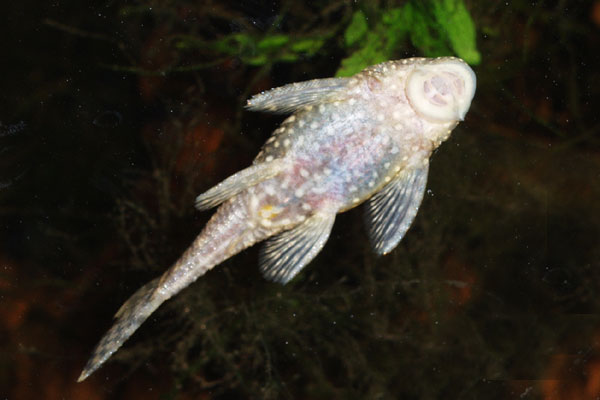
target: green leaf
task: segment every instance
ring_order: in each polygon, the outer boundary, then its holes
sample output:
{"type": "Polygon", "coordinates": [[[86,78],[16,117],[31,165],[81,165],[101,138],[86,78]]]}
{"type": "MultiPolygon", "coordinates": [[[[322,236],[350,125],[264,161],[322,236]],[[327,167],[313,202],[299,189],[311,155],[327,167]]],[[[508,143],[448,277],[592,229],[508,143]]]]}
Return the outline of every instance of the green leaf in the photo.
{"type": "Polygon", "coordinates": [[[345,39],[346,46],[351,46],[358,41],[364,37],[368,30],[368,26],[366,17],[362,11],[358,10],[353,14],[352,19],[346,30],[344,35],[345,39]]]}
{"type": "Polygon", "coordinates": [[[413,10],[410,4],[406,4],[404,7],[391,9],[384,12],[381,19],[382,25],[384,29],[382,34],[385,38],[385,44],[386,51],[392,54],[397,48],[401,47],[401,42],[403,42],[412,25],[413,15],[413,10]]]}
{"type": "Polygon", "coordinates": [[[351,76],[370,65],[376,64],[387,60],[388,58],[387,54],[383,50],[381,41],[379,35],[372,33],[368,33],[365,45],[361,48],[353,53],[348,57],[343,60],[340,67],[336,73],[337,77],[351,76]]]}
{"type": "Polygon", "coordinates": [[[405,7],[410,10],[411,18],[411,23],[410,38],[413,45],[422,51],[425,56],[434,57],[447,55],[451,52],[446,45],[444,39],[435,35],[433,29],[434,23],[427,13],[426,9],[423,7],[415,6],[409,3],[405,7]]]}
{"type": "Polygon", "coordinates": [[[278,49],[282,47],[289,42],[290,38],[286,35],[277,34],[279,35],[275,35],[267,36],[260,40],[257,45],[257,49],[262,50],[271,50],[278,49]]]}
{"type": "Polygon", "coordinates": [[[413,16],[413,10],[410,2],[403,7],[399,8],[395,8],[385,11],[382,15],[381,22],[390,30],[403,33],[407,32],[410,28],[413,16]]]}
{"type": "Polygon", "coordinates": [[[250,36],[245,34],[233,34],[225,37],[214,42],[212,46],[219,52],[230,55],[242,55],[254,51],[255,47],[254,39],[250,36]]]}
{"type": "Polygon", "coordinates": [[[298,60],[299,58],[300,57],[296,54],[287,52],[284,52],[277,57],[276,61],[281,62],[294,62],[298,60]]]}
{"type": "Polygon", "coordinates": [[[315,54],[322,46],[325,40],[318,38],[320,39],[313,39],[307,38],[309,39],[301,39],[293,43],[290,48],[293,52],[298,53],[305,53],[309,55],[315,54]]]}
{"type": "Polygon", "coordinates": [[[481,56],[476,47],[476,31],[474,22],[465,5],[463,0],[435,0],[433,3],[433,13],[437,22],[442,28],[447,37],[450,44],[456,55],[464,59],[467,63],[475,65],[479,64],[481,60],[481,56]]]}
{"type": "Polygon", "coordinates": [[[269,59],[266,54],[259,54],[259,55],[251,57],[246,57],[242,58],[243,62],[249,65],[255,66],[259,66],[263,65],[267,63],[269,59]]]}

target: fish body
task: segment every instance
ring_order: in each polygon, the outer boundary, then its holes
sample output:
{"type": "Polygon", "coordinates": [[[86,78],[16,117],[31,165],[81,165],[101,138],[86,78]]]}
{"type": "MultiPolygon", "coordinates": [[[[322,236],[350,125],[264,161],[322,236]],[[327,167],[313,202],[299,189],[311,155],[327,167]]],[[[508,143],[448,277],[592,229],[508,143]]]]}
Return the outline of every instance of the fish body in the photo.
{"type": "Polygon", "coordinates": [[[448,136],[467,111],[475,91],[476,81],[473,71],[460,58],[444,57],[434,59],[416,58],[387,62],[370,67],[350,78],[330,78],[291,84],[256,95],[247,102],[248,110],[290,114],[267,141],[251,166],[235,174],[198,197],[195,205],[201,210],[221,205],[198,237],[178,261],[160,277],[141,287],[117,312],[115,323],[99,343],[79,378],[81,382],[106,361],[158,306],[218,264],[255,243],[266,240],[260,254],[260,269],[266,278],[285,284],[317,255],[327,240],[337,214],[367,201],[366,213],[370,240],[376,253],[385,254],[392,250],[405,234],[416,214],[425,190],[430,155],[448,136]]]}

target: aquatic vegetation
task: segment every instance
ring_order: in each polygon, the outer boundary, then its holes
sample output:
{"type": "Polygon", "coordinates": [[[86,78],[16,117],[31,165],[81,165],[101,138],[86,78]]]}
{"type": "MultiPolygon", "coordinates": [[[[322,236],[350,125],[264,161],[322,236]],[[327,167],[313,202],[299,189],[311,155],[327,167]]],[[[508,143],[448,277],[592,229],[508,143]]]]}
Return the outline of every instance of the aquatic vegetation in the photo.
{"type": "Polygon", "coordinates": [[[463,1],[459,0],[433,0],[424,2],[420,1],[407,2],[403,7],[372,11],[369,19],[363,10],[355,11],[344,35],[346,46],[352,54],[343,60],[336,76],[349,76],[369,65],[389,59],[399,52],[405,50],[408,41],[425,56],[432,57],[454,54],[473,65],[479,64],[481,57],[476,46],[476,34],[475,25],[463,1]]]}

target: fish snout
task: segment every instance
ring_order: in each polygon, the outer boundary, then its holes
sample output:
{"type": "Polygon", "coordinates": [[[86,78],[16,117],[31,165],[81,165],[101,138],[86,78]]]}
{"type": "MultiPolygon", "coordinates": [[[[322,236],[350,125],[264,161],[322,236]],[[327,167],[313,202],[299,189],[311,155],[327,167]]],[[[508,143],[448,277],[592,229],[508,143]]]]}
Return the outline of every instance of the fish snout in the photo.
{"type": "Polygon", "coordinates": [[[407,79],[406,94],[411,105],[419,115],[437,122],[462,121],[468,110],[475,92],[476,84],[476,78],[472,69],[462,60],[454,58],[433,59],[429,63],[417,66],[409,75],[407,79]]]}

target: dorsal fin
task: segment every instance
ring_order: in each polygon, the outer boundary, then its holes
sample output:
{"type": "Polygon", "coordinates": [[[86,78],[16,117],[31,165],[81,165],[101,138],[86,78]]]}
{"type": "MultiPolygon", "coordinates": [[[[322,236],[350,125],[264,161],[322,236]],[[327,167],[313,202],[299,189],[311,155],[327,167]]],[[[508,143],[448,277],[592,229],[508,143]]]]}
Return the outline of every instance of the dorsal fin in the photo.
{"type": "Polygon", "coordinates": [[[339,92],[344,89],[351,78],[326,78],[324,79],[316,79],[303,82],[293,83],[269,90],[253,96],[247,102],[246,109],[253,111],[262,111],[282,114],[287,113],[291,113],[302,107],[318,104],[329,100],[336,97],[339,92]]]}
{"type": "Polygon", "coordinates": [[[195,205],[198,210],[205,210],[216,206],[227,200],[247,188],[255,185],[262,181],[277,175],[281,170],[282,162],[279,158],[270,162],[265,162],[254,165],[236,173],[197,197],[195,205]]]}

